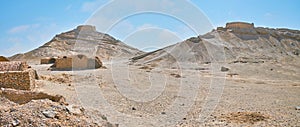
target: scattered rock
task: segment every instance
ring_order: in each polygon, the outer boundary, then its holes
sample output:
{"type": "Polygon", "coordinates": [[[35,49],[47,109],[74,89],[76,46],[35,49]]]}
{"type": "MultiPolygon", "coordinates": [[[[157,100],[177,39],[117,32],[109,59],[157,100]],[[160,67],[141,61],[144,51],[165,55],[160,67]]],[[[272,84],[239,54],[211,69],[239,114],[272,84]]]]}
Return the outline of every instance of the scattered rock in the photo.
{"type": "Polygon", "coordinates": [[[151,70],[153,69],[147,66],[143,66],[143,67],[138,68],[141,69],[145,69],[148,70],[146,69],[151,70]]]}
{"type": "Polygon", "coordinates": [[[234,73],[228,73],[227,75],[230,77],[238,76],[240,74],[234,73]]]}
{"type": "Polygon", "coordinates": [[[13,119],[12,124],[14,127],[17,126],[21,125],[20,124],[19,120],[17,119],[13,119]]]}
{"type": "Polygon", "coordinates": [[[224,72],[230,71],[229,70],[229,68],[223,67],[221,67],[221,71],[224,72]]]}
{"type": "Polygon", "coordinates": [[[52,110],[46,110],[42,111],[43,115],[48,118],[54,118],[56,116],[56,112],[52,110]]]}
{"type": "Polygon", "coordinates": [[[82,115],[82,108],[78,106],[68,105],[70,106],[66,106],[67,111],[72,114],[77,115],[82,115]]]}
{"type": "Polygon", "coordinates": [[[176,78],[180,78],[181,76],[182,75],[171,73],[173,74],[169,74],[172,76],[176,78]]]}

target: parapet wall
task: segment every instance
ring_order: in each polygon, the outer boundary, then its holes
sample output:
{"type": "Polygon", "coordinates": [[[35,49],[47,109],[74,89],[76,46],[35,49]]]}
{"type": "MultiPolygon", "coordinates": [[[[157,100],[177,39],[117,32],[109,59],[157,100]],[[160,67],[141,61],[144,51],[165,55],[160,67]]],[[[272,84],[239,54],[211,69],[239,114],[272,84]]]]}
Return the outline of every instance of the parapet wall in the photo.
{"type": "Polygon", "coordinates": [[[238,22],[230,22],[232,23],[227,23],[226,26],[227,29],[238,28],[249,28],[247,29],[251,28],[254,28],[254,24],[252,23],[238,22]]]}
{"type": "Polygon", "coordinates": [[[16,71],[0,72],[0,88],[9,88],[21,90],[30,90],[34,89],[35,85],[35,80],[36,74],[34,70],[30,69],[29,69],[25,71],[16,71]]]}
{"type": "Polygon", "coordinates": [[[23,71],[27,69],[28,69],[29,66],[28,66],[26,62],[18,61],[14,61],[10,62],[0,62],[0,71],[23,71]]]}

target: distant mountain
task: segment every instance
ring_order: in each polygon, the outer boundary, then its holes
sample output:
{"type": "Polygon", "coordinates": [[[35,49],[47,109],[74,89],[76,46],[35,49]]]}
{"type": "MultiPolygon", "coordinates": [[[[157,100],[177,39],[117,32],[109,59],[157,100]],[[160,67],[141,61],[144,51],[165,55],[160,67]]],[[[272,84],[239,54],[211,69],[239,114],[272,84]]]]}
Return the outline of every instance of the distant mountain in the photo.
{"type": "Polygon", "coordinates": [[[254,63],[267,61],[270,60],[274,60],[299,57],[300,51],[300,31],[296,30],[282,29],[275,29],[258,27],[254,27],[254,24],[239,22],[234,22],[230,23],[227,23],[226,27],[219,27],[215,30],[204,35],[201,35],[197,37],[193,37],[184,41],[149,53],[145,53],[141,55],[132,58],[131,60],[136,64],[143,64],[167,66],[171,67],[175,66],[176,62],[185,62],[208,63],[216,61],[221,62],[243,62],[245,63],[250,62],[254,63]]]}
{"type": "Polygon", "coordinates": [[[65,56],[79,54],[86,54],[87,56],[96,55],[104,60],[110,59],[113,57],[125,58],[129,58],[139,54],[144,53],[143,52],[135,48],[129,46],[120,41],[115,39],[109,35],[103,33],[97,32],[95,26],[86,25],[82,25],[73,30],[56,35],[54,38],[45,44],[38,48],[23,54],[18,54],[9,58],[12,60],[28,60],[26,61],[38,60],[44,57],[50,57],[65,56]]]}

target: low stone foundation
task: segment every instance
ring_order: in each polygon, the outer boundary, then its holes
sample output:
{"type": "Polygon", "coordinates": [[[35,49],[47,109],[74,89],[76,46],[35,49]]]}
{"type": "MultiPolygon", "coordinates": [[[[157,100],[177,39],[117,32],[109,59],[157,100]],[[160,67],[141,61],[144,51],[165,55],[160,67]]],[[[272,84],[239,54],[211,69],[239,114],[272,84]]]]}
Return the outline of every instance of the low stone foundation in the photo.
{"type": "Polygon", "coordinates": [[[19,104],[24,104],[30,102],[32,100],[47,99],[51,100],[55,102],[61,102],[61,103],[65,102],[65,98],[59,95],[51,95],[39,92],[25,91],[21,90],[7,89],[1,89],[0,92],[0,96],[9,99],[9,100],[19,104]]]}

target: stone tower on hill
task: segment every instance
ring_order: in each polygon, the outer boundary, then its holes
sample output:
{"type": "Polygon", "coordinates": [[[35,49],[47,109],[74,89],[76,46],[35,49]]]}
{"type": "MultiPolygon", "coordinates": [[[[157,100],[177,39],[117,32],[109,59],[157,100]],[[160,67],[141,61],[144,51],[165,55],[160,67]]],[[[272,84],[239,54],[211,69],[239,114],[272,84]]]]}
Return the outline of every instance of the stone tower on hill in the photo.
{"type": "Polygon", "coordinates": [[[247,29],[251,28],[249,29],[254,28],[254,23],[239,22],[229,22],[231,23],[227,23],[226,26],[227,29],[231,29],[234,28],[232,29],[237,28],[249,28],[247,29]]]}

